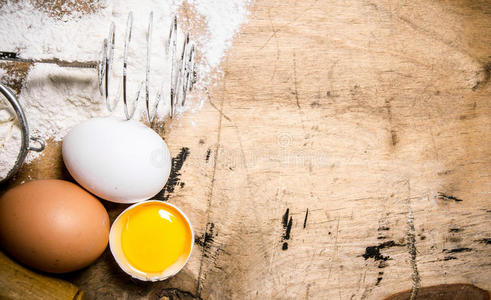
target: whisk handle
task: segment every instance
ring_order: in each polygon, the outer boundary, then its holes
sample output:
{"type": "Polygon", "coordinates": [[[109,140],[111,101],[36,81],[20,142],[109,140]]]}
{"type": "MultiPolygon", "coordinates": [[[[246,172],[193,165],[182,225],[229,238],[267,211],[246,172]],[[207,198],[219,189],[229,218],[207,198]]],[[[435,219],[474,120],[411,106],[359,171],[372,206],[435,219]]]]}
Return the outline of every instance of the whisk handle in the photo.
{"type": "Polygon", "coordinates": [[[0,51],[0,61],[12,61],[17,62],[38,63],[42,63],[55,64],[62,67],[85,68],[91,68],[95,69],[98,68],[98,61],[82,61],[84,62],[76,61],[66,61],[54,58],[50,59],[39,59],[23,58],[18,55],[18,53],[5,51],[0,51]]]}
{"type": "Polygon", "coordinates": [[[16,61],[18,59],[17,54],[18,53],[12,52],[0,51],[0,60],[12,61],[16,61]]]}

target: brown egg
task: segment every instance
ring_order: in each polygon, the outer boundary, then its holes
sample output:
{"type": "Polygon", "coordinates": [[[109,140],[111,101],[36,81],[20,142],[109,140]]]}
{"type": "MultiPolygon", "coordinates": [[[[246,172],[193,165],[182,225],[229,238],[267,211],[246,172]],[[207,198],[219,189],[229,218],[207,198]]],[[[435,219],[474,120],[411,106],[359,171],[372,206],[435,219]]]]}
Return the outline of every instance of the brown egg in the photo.
{"type": "Polygon", "coordinates": [[[83,268],[91,263],[100,256],[108,244],[109,226],[109,217],[103,205],[92,195],[80,187],[70,182],[59,180],[36,180],[15,187],[6,192],[0,199],[0,243],[7,252],[24,264],[43,271],[55,273],[69,272],[83,268]]]}

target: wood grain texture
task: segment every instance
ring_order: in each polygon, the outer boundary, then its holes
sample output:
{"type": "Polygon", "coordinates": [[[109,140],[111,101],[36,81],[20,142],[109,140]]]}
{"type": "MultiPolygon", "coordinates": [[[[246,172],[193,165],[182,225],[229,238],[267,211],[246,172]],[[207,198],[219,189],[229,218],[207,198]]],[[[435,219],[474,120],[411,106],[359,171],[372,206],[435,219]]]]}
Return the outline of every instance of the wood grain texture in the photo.
{"type": "MultiPolygon", "coordinates": [[[[176,172],[174,191],[159,196],[181,207],[191,220],[197,236],[197,245],[185,270],[169,280],[158,283],[135,282],[120,271],[107,251],[94,265],[67,278],[83,288],[90,299],[166,299],[380,299],[400,291],[441,284],[460,283],[472,284],[485,290],[491,290],[491,203],[489,195],[491,107],[489,77],[491,57],[491,6],[488,1],[286,1],[264,0],[253,4],[250,22],[243,27],[222,65],[224,75],[215,86],[195,97],[209,97],[200,111],[186,113],[167,127],[165,136],[172,154],[183,166],[176,172]],[[179,156],[185,147],[189,153],[184,161],[179,156]]],[[[45,156],[38,163],[34,176],[67,176],[45,156]]],[[[113,220],[125,206],[105,203],[113,220]]],[[[60,159],[59,149],[48,156],[60,159]]]]}
{"type": "Polygon", "coordinates": [[[0,268],[1,272],[0,281],[0,299],[42,299],[65,300],[79,300],[84,299],[83,292],[71,283],[55,278],[48,277],[50,276],[38,274],[29,270],[13,261],[0,251],[0,268]]]}
{"type": "MultiPolygon", "coordinates": [[[[224,65],[225,77],[212,94],[210,102],[220,114],[218,124],[212,123],[206,131],[217,132],[210,148],[217,163],[212,165],[209,205],[202,231],[213,225],[213,240],[202,257],[197,292],[205,298],[275,298],[378,299],[400,290],[441,283],[466,282],[488,289],[491,276],[489,244],[483,242],[489,235],[489,88],[487,84],[489,52],[489,6],[469,7],[459,2],[368,2],[258,1],[255,6],[252,21],[243,29],[224,65]],[[292,221],[287,250],[282,250],[286,234],[282,218],[288,208],[292,221]],[[310,213],[303,229],[307,208],[310,213]]],[[[184,178],[189,190],[181,192],[185,199],[192,197],[193,178],[184,178]]],[[[173,130],[170,142],[181,135],[173,130]]]]}

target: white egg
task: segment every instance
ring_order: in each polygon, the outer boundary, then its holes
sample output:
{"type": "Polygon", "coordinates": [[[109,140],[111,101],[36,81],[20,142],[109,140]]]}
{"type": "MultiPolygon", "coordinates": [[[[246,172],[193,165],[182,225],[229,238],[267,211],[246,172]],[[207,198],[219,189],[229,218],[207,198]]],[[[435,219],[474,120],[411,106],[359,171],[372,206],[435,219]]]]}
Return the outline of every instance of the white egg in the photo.
{"type": "Polygon", "coordinates": [[[162,190],[169,176],[171,167],[171,159],[167,145],[161,137],[153,130],[138,121],[129,121],[112,118],[93,118],[76,126],[63,138],[62,152],[64,162],[69,172],[78,183],[92,193],[106,200],[121,203],[133,203],[149,199],[162,190]]]}

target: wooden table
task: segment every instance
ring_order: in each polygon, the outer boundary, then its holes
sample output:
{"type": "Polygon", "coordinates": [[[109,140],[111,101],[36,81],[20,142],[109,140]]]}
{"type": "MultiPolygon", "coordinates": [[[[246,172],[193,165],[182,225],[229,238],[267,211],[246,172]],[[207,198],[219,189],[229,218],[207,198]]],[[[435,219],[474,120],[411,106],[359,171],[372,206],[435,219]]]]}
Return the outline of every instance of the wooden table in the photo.
{"type": "MultiPolygon", "coordinates": [[[[200,111],[184,113],[164,135],[174,157],[173,181],[159,197],[179,206],[189,215],[196,232],[196,247],[186,268],[174,278],[158,283],[135,282],[120,271],[108,251],[93,265],[86,269],[63,277],[82,288],[90,299],[193,299],[380,299],[396,292],[439,284],[460,283],[472,284],[486,290],[491,290],[491,227],[490,170],[491,90],[489,82],[491,65],[491,5],[489,1],[364,1],[297,1],[263,0],[252,5],[249,24],[244,25],[222,65],[223,78],[198,97],[208,97],[200,111]]],[[[24,168],[16,182],[26,178],[67,178],[60,159],[60,144],[51,142],[43,158],[24,168]]],[[[125,206],[104,203],[113,219],[125,206]]]]}

